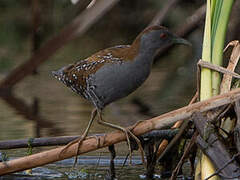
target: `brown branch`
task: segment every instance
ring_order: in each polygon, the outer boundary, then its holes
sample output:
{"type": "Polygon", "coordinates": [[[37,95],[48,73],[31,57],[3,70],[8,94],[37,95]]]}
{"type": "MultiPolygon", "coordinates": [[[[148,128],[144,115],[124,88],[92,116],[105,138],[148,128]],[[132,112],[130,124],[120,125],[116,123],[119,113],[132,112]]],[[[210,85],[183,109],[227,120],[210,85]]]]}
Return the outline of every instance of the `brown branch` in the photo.
{"type": "MultiPolygon", "coordinates": [[[[240,75],[225,68],[224,67],[215,65],[208,62],[200,59],[198,62],[198,66],[199,65],[202,67],[214,70],[215,71],[222,73],[226,75],[235,77],[236,78],[240,79],[240,75]]],[[[228,92],[230,90],[229,88],[228,92]]],[[[226,90],[225,93],[227,92],[226,90]]]]}
{"type": "MultiPolygon", "coordinates": [[[[240,87],[227,93],[213,97],[207,100],[196,103],[176,110],[142,122],[137,125],[132,131],[137,136],[141,135],[156,129],[160,129],[171,125],[177,121],[189,118],[191,117],[193,113],[197,111],[201,112],[205,112],[214,108],[228,104],[240,99],[240,87]]],[[[0,175],[19,171],[40,166],[57,161],[75,156],[76,150],[79,144],[74,144],[63,151],[64,147],[57,148],[32,155],[5,162],[0,164],[0,175]],[[60,152],[62,152],[60,156],[60,152]]],[[[107,134],[104,136],[99,137],[100,145],[98,146],[97,140],[94,138],[90,138],[83,141],[79,149],[79,154],[81,154],[118,143],[122,141],[126,140],[125,134],[118,131],[107,134]]]]}
{"type": "MultiPolygon", "coordinates": [[[[237,40],[230,42],[224,50],[225,52],[226,50],[229,46],[233,46],[233,48],[230,58],[227,68],[230,71],[234,72],[235,69],[238,63],[240,56],[240,46],[239,41],[235,41],[237,40]]],[[[232,75],[226,74],[224,74],[222,80],[220,87],[220,92],[221,94],[226,92],[230,90],[231,86],[232,79],[232,75]]]]}
{"type": "Polygon", "coordinates": [[[68,42],[83,34],[89,27],[107,12],[107,10],[112,9],[110,8],[120,0],[103,0],[101,1],[97,1],[94,7],[87,9],[78,16],[67,26],[56,36],[51,39],[42,47],[27,61],[15,69],[1,82],[0,87],[4,89],[11,88],[25,77],[30,74],[41,64],[45,61],[68,42]]]}

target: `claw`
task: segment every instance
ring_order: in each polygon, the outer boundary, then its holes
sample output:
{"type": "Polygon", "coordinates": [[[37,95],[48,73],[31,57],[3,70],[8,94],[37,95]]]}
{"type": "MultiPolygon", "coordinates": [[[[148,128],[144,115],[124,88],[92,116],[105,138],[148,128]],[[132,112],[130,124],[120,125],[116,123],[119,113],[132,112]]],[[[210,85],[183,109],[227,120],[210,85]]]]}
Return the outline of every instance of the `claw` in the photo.
{"type": "Polygon", "coordinates": [[[129,150],[130,164],[132,163],[132,153],[130,141],[129,136],[131,136],[136,142],[138,144],[141,155],[142,161],[144,166],[146,167],[146,165],[144,157],[144,151],[140,141],[131,131],[134,127],[142,121],[139,122],[131,128],[131,130],[130,129],[123,128],[123,127],[112,124],[107,122],[102,119],[102,115],[101,110],[97,109],[99,120],[98,118],[98,123],[115,129],[123,131],[125,133],[128,145],[129,150]]]}

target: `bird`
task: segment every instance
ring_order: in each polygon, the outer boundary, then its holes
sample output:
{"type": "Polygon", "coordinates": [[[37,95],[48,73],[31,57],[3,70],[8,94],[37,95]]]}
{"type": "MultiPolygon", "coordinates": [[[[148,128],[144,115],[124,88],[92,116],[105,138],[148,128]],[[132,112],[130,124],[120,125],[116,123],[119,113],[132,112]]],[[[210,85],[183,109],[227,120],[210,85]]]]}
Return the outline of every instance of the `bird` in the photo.
{"type": "MultiPolygon", "coordinates": [[[[53,76],[82,97],[90,102],[94,107],[88,125],[83,134],[79,139],[69,143],[67,147],[77,142],[78,142],[78,146],[76,154],[78,154],[78,150],[81,143],[86,137],[93,122],[96,116],[98,116],[98,123],[124,132],[130,149],[130,144],[129,135],[135,139],[140,146],[140,143],[138,139],[129,129],[104,121],[102,117],[102,113],[104,108],[111,103],[127,96],[133,92],[144,83],[150,74],[154,58],[157,52],[161,47],[172,44],[180,44],[191,45],[188,41],[173,34],[166,27],[155,25],[146,28],[138,35],[131,45],[119,45],[99,51],[87,58],[79,60],[72,64],[63,67],[56,71],[52,71],[53,76]]],[[[143,153],[142,148],[140,153],[143,153]]]]}

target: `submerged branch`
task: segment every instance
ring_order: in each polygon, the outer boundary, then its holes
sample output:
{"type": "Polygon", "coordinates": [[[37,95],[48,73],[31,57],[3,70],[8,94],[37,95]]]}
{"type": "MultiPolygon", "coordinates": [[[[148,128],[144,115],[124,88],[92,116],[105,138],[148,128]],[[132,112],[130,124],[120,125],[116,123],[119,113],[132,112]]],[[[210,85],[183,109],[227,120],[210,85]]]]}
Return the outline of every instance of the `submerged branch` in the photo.
{"type": "MultiPolygon", "coordinates": [[[[28,148],[30,144],[32,148],[33,147],[50,146],[54,146],[65,145],[74,140],[80,137],[81,136],[63,136],[59,137],[51,137],[31,138],[26,139],[10,140],[6,140],[0,141],[0,150],[12,149],[21,148],[28,148]]],[[[170,129],[168,130],[154,130],[150,132],[143,135],[142,137],[145,138],[154,138],[159,140],[159,141],[163,138],[167,139],[171,139],[177,134],[179,130],[177,129],[170,129]]],[[[95,134],[95,136],[103,136],[106,134],[95,134]]]]}
{"type": "Polygon", "coordinates": [[[33,138],[14,140],[10,140],[0,141],[0,150],[7,149],[24,148],[30,147],[29,146],[30,143],[31,147],[49,146],[65,145],[70,142],[80,137],[78,136],[64,136],[62,137],[53,137],[37,138],[33,138]]]}

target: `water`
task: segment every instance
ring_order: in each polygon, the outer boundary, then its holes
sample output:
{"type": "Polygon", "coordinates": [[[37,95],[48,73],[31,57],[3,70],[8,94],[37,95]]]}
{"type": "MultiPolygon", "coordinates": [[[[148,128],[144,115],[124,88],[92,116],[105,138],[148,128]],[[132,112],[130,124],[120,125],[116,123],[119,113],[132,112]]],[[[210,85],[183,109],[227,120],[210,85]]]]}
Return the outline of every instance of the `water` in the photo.
{"type": "MultiPolygon", "coordinates": [[[[69,159],[50,164],[43,167],[39,167],[31,169],[31,174],[29,170],[12,174],[11,175],[7,175],[0,177],[0,180],[10,180],[14,179],[19,180],[33,180],[37,179],[42,180],[49,180],[53,179],[62,180],[68,179],[95,180],[103,180],[109,178],[109,157],[100,155],[98,156],[82,156],[78,158],[78,165],[75,167],[72,166],[74,159],[69,159]]],[[[144,173],[145,171],[141,163],[141,159],[138,157],[133,157],[132,161],[132,165],[130,165],[128,160],[123,167],[125,157],[116,157],[115,162],[116,178],[119,180],[130,179],[128,180],[142,179],[146,179],[144,173]]],[[[160,176],[160,169],[156,167],[156,174],[154,174],[154,179],[167,179],[168,176],[160,176]]],[[[178,176],[177,180],[186,179],[186,178],[182,176],[178,176]]],[[[184,169],[189,169],[189,163],[186,168],[184,169]]]]}
{"type": "MultiPolygon", "coordinates": [[[[72,166],[75,159],[69,159],[65,160],[45,166],[32,169],[31,175],[26,172],[27,171],[16,173],[13,175],[0,178],[2,180],[14,178],[17,179],[30,179],[28,180],[37,179],[56,179],[60,180],[69,179],[104,179],[108,176],[109,172],[109,158],[105,156],[82,156],[84,157],[79,157],[77,166],[73,168],[72,166]]],[[[118,179],[122,179],[126,178],[133,179],[140,178],[142,171],[143,173],[143,168],[141,164],[141,160],[137,157],[133,158],[133,162],[131,166],[122,166],[124,162],[125,158],[123,157],[117,157],[115,161],[117,175],[118,179]]]]}

